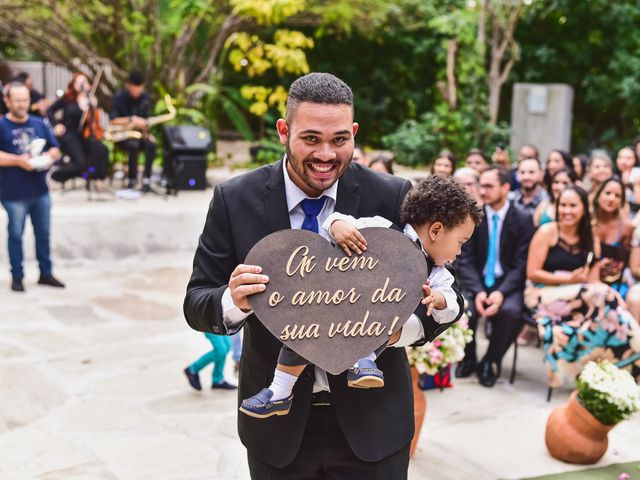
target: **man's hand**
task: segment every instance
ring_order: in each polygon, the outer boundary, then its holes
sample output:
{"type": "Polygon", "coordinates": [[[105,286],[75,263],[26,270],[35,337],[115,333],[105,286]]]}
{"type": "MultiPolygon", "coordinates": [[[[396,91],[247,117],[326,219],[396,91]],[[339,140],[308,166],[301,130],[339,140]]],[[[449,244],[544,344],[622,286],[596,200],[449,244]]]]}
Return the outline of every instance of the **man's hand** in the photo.
{"type": "Polygon", "coordinates": [[[485,316],[489,317],[493,316],[497,314],[504,300],[503,294],[499,291],[495,290],[488,296],[485,302],[488,306],[485,310],[485,316]]]}
{"type": "Polygon", "coordinates": [[[485,306],[485,304],[487,300],[487,293],[483,291],[477,294],[475,298],[475,308],[478,316],[483,317],[486,315],[485,306]]]}
{"type": "Polygon", "coordinates": [[[147,125],[147,121],[143,118],[138,116],[132,116],[131,118],[131,122],[136,129],[144,130],[145,129],[147,125]]]}
{"type": "Polygon", "coordinates": [[[16,162],[16,166],[23,169],[24,170],[29,171],[33,171],[34,169],[32,165],[31,165],[29,161],[31,157],[30,156],[30,155],[25,153],[18,156],[16,162]]]}
{"type": "Polygon", "coordinates": [[[269,280],[268,276],[261,274],[262,270],[261,266],[239,264],[232,273],[228,284],[233,302],[238,308],[245,312],[251,311],[251,307],[248,298],[250,295],[264,291],[269,280]]]}

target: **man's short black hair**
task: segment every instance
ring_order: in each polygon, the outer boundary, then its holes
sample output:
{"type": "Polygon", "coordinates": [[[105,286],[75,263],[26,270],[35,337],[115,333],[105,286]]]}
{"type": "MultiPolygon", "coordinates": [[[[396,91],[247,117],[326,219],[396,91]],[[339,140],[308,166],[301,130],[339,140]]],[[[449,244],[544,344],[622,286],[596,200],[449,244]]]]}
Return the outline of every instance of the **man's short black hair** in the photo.
{"type": "Polygon", "coordinates": [[[127,79],[127,83],[128,83],[135,86],[141,86],[145,84],[145,77],[142,71],[135,69],[137,70],[134,70],[130,71],[127,79]]]}
{"type": "Polygon", "coordinates": [[[327,73],[311,73],[297,79],[291,84],[286,105],[286,120],[289,124],[299,104],[305,102],[321,104],[337,105],[342,104],[351,106],[353,109],[353,94],[351,88],[343,81],[331,74],[327,73]]]}
{"type": "Polygon", "coordinates": [[[511,175],[510,171],[503,167],[498,165],[492,165],[485,170],[482,174],[492,171],[497,171],[498,178],[500,185],[509,184],[511,183],[511,175]]]}
{"type": "Polygon", "coordinates": [[[22,71],[15,75],[11,80],[12,82],[25,83],[30,76],[30,74],[26,72],[22,71]]]}
{"type": "Polygon", "coordinates": [[[421,182],[408,193],[400,208],[400,217],[402,224],[408,223],[414,226],[420,226],[428,223],[441,222],[447,230],[463,224],[469,216],[477,227],[480,223],[483,216],[482,210],[475,201],[451,176],[432,175],[421,182]]]}

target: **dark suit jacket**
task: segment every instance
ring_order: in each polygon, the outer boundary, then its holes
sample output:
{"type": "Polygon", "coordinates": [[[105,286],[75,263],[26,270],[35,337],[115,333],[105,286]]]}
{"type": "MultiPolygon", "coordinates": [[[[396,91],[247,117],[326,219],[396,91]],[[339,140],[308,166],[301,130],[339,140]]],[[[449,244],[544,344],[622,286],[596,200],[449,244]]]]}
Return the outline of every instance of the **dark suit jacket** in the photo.
{"type": "MultiPolygon", "coordinates": [[[[225,334],[222,315],[221,299],[231,273],[258,241],[272,232],[290,228],[281,160],[216,186],[205,224],[195,256],[193,270],[184,304],[184,311],[188,324],[196,330],[225,334]]],[[[414,432],[412,389],[406,355],[403,348],[389,348],[376,361],[385,374],[385,388],[361,390],[347,387],[346,373],[336,376],[328,375],[335,411],[342,430],[354,453],[364,461],[378,461],[400,450],[410,442],[414,432]]],[[[286,466],[293,460],[301,443],[311,402],[314,370],[309,366],[295,384],[293,405],[288,415],[259,419],[239,414],[238,421],[240,438],[252,455],[276,467],[286,466]]],[[[353,163],[344,173],[338,184],[336,211],[358,217],[380,215],[399,225],[399,208],[410,186],[410,182],[388,175],[381,175],[353,163]]],[[[238,394],[240,400],[255,394],[271,382],[281,343],[265,329],[253,314],[245,322],[238,394]]],[[[421,319],[427,336],[432,339],[443,327],[422,312],[421,319]]],[[[425,312],[421,304],[416,311],[425,312]]]]}
{"type": "MultiPolygon", "coordinates": [[[[533,225],[531,215],[511,202],[504,219],[499,242],[500,248],[500,260],[504,274],[495,288],[502,292],[505,297],[515,291],[523,291],[525,284],[526,266],[529,243],[533,234],[533,225]]],[[[468,301],[473,302],[479,292],[488,290],[484,284],[483,269],[486,263],[487,257],[489,229],[486,208],[484,208],[484,216],[480,226],[476,228],[471,238],[463,245],[461,253],[456,262],[456,270],[461,286],[465,292],[472,296],[468,301]]]]}

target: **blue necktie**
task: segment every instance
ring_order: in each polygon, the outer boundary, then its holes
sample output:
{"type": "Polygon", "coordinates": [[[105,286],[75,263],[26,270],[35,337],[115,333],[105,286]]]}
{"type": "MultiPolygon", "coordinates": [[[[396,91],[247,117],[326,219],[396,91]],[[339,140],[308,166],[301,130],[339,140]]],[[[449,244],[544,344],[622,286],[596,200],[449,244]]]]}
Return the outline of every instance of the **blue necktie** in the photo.
{"type": "Polygon", "coordinates": [[[484,279],[485,287],[490,288],[495,285],[495,267],[497,255],[498,238],[498,229],[499,215],[495,212],[492,217],[492,226],[489,234],[488,249],[486,268],[486,271],[484,279]]]}
{"type": "Polygon", "coordinates": [[[317,199],[305,199],[300,202],[301,206],[305,214],[305,217],[303,222],[301,228],[307,230],[317,233],[319,232],[319,227],[317,217],[322,209],[327,198],[325,195],[317,199]]]}

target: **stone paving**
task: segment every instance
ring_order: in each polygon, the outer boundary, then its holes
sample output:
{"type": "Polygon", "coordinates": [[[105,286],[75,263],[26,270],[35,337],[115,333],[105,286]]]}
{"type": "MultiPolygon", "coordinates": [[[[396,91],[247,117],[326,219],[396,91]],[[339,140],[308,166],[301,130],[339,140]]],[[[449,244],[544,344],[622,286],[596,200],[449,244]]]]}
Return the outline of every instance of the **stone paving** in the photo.
{"type": "MultiPolygon", "coordinates": [[[[193,253],[212,192],[181,192],[177,198],[147,197],[130,201],[105,199],[87,202],[84,192],[54,193],[53,238],[55,273],[68,284],[65,291],[36,286],[37,274],[30,229],[26,234],[26,294],[10,293],[5,244],[6,215],[0,210],[0,373],[0,479],[85,480],[163,480],[248,479],[245,452],[236,434],[235,392],[192,391],[181,370],[209,347],[204,337],[188,327],[182,315],[181,306],[193,253]]],[[[518,478],[577,469],[548,457],[544,444],[544,425],[551,408],[564,402],[570,390],[558,390],[547,404],[541,350],[528,346],[519,350],[518,374],[514,386],[503,380],[491,390],[481,387],[472,379],[456,381],[454,389],[427,392],[427,419],[410,470],[409,479],[479,479],[518,478]]],[[[610,434],[610,448],[599,465],[640,460],[640,416],[616,427],[610,434]]],[[[505,358],[504,379],[508,376],[511,358],[511,352],[505,358]]],[[[226,372],[228,381],[235,381],[231,361],[226,372]]],[[[207,386],[209,371],[200,377],[207,386]]]]}

